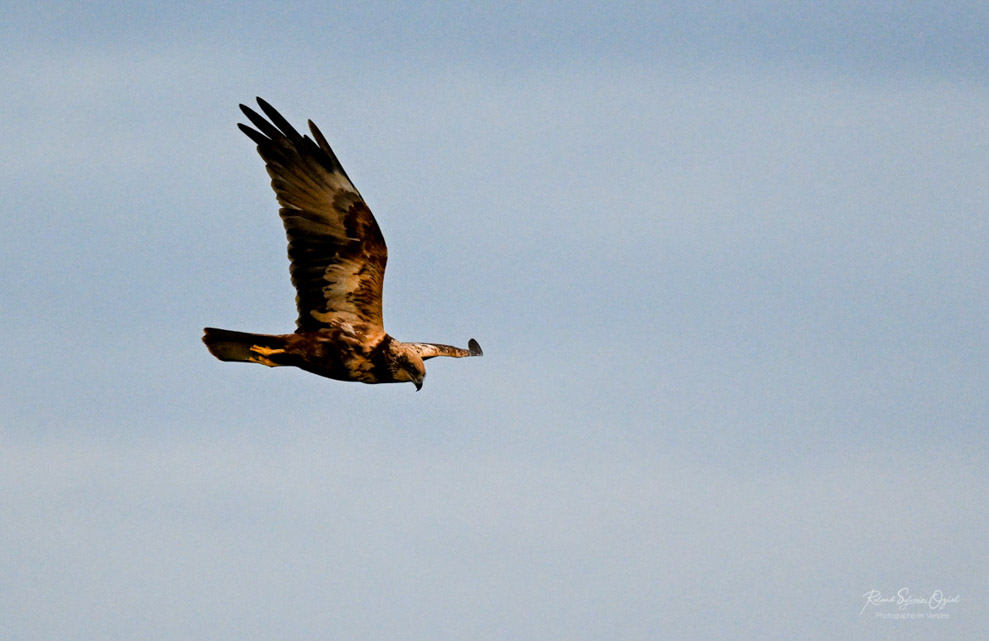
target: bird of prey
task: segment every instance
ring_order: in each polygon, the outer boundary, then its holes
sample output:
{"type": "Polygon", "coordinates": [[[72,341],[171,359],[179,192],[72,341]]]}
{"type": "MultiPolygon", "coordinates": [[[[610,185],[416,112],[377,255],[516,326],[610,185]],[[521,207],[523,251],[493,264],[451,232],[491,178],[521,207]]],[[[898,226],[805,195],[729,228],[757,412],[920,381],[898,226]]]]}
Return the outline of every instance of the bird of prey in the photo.
{"type": "Polygon", "coordinates": [[[267,335],[205,327],[203,340],[210,352],[219,360],[259,363],[270,367],[293,366],[331,379],[369,383],[411,382],[420,390],[426,373],[424,361],[437,356],[464,357],[483,355],[477,340],[470,339],[466,349],[440,344],[397,341],[384,331],[382,316],[382,288],[388,251],[377,222],[316,125],[308,121],[312,136],[299,134],[274,108],[260,98],[256,99],[267,120],[244,104],[239,106],[255,128],[240,124],[239,128],[254,141],[269,174],[287,236],[291,279],[297,293],[297,329],[291,334],[267,335]]]}

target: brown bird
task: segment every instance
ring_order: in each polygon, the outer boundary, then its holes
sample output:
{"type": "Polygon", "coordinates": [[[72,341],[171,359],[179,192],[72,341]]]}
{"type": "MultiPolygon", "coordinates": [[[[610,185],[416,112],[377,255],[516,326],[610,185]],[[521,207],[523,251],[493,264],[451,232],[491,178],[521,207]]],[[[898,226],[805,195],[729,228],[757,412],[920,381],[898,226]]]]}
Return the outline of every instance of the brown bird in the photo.
{"type": "Polygon", "coordinates": [[[382,288],[388,251],[377,222],[316,125],[308,121],[312,137],[301,135],[272,107],[259,97],[257,102],[269,121],[245,105],[239,106],[255,128],[240,124],[239,128],[254,141],[269,173],[287,235],[291,280],[297,291],[298,326],[293,334],[271,335],[205,328],[203,340],[210,352],[220,360],[258,363],[272,367],[293,366],[331,379],[369,383],[411,382],[420,390],[426,373],[424,361],[437,356],[463,357],[483,355],[477,340],[469,339],[467,350],[443,344],[401,342],[385,333],[382,318],[382,288]]]}

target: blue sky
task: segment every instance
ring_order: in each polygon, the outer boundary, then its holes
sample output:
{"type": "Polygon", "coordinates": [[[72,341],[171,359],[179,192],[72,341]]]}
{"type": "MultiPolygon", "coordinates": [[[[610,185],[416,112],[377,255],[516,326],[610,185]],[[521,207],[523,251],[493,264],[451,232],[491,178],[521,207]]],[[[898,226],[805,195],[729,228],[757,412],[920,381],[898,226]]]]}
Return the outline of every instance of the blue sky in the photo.
{"type": "Polygon", "coordinates": [[[9,639],[653,639],[668,638],[975,639],[989,614],[986,475],[989,362],[989,179],[989,11],[983,3],[877,3],[503,4],[228,4],[116,5],[95,2],[4,7],[1,114],[3,214],[0,322],[8,338],[0,387],[0,615],[9,639]],[[219,363],[199,343],[203,325],[264,332],[290,331],[295,315],[281,225],[260,159],[237,128],[239,104],[264,96],[294,123],[317,122],[378,218],[390,248],[384,303],[386,328],[399,339],[461,344],[474,335],[485,349],[484,359],[431,361],[425,388],[344,384],[293,371],[219,363]],[[891,620],[896,606],[862,606],[870,589],[891,595],[905,588],[914,596],[957,595],[937,619],[891,620]]]}

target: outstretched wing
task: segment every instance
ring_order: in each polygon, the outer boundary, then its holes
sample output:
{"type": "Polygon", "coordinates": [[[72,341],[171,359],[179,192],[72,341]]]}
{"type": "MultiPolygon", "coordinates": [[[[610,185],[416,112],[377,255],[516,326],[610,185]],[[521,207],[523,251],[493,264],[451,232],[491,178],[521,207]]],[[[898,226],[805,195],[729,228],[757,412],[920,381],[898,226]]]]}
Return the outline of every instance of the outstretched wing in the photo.
{"type": "Polygon", "coordinates": [[[483,353],[480,346],[476,340],[471,338],[468,343],[468,348],[464,349],[442,344],[418,343],[404,343],[417,351],[420,357],[424,360],[438,356],[460,357],[482,356],[483,353]]]}
{"type": "Polygon", "coordinates": [[[245,105],[239,106],[257,130],[240,123],[239,128],[253,140],[271,178],[271,184],[281,208],[279,212],[286,230],[292,282],[297,291],[298,331],[312,331],[326,327],[334,318],[363,323],[383,333],[382,308],[382,287],[387,258],[386,244],[373,215],[343,169],[321,132],[310,120],[309,125],[313,138],[301,135],[269,104],[258,97],[257,102],[269,121],[245,105]]]}

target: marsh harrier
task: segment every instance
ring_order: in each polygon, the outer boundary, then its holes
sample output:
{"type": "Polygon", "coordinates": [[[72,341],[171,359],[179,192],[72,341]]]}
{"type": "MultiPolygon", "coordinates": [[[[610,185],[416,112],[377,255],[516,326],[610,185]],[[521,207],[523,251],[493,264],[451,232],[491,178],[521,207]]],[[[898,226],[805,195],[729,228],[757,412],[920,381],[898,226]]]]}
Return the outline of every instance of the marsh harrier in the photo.
{"type": "Polygon", "coordinates": [[[210,352],[219,360],[259,363],[268,366],[293,366],[331,379],[369,383],[411,382],[420,390],[425,376],[424,360],[439,356],[462,357],[483,355],[477,340],[470,339],[466,349],[440,344],[397,341],[385,332],[382,319],[382,288],[388,251],[377,222],[318,128],[309,120],[312,137],[299,134],[274,108],[258,97],[258,103],[267,120],[247,106],[239,106],[255,128],[239,124],[240,129],[254,141],[269,173],[287,235],[291,280],[297,292],[298,327],[292,334],[270,335],[206,328],[203,340],[210,352]]]}

